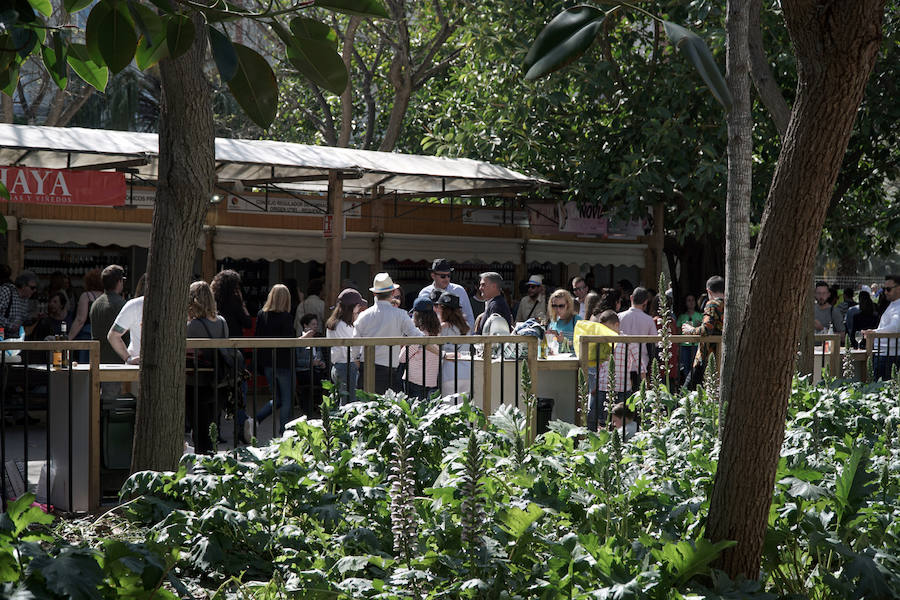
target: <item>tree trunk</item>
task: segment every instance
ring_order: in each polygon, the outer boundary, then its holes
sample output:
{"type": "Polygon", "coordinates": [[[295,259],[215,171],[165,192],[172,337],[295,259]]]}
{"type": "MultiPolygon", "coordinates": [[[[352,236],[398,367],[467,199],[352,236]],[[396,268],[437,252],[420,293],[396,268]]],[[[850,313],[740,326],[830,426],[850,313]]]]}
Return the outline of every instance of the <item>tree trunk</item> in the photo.
{"type": "MultiPolygon", "coordinates": [[[[162,91],[159,140],[159,180],[155,199],[148,264],[149,282],[144,308],[142,331],[140,398],[137,411],[132,470],[171,470],[176,468],[183,452],[186,329],[188,292],[198,240],[214,184],[214,133],[210,90],[202,68],[206,49],[206,36],[198,34],[190,50],[175,60],[163,59],[160,64],[162,91]]],[[[202,17],[195,15],[193,20],[197,32],[206,31],[202,17]]]]}
{"type": "Polygon", "coordinates": [[[730,381],[737,355],[729,350],[738,347],[740,339],[740,325],[743,319],[749,290],[750,248],[750,204],[752,173],[752,124],[750,96],[748,30],[749,26],[749,3],[741,0],[727,0],[726,34],[727,38],[726,79],[733,103],[727,116],[728,136],[728,169],[726,207],[726,274],[725,317],[723,335],[723,361],[720,371],[720,403],[729,403],[728,387],[725,382],[730,381]]]}
{"type": "Polygon", "coordinates": [[[775,79],[763,46],[761,25],[760,24],[761,0],[750,0],[749,7],[749,33],[748,41],[751,77],[761,100],[767,109],[781,137],[785,135],[790,115],[790,110],[775,79]]]}
{"type": "Polygon", "coordinates": [[[824,3],[813,0],[785,0],[781,5],[796,54],[798,69],[797,96],[766,204],[754,262],[746,312],[742,324],[733,377],[727,382],[730,399],[706,531],[711,540],[735,540],[739,543],[722,554],[717,564],[731,577],[758,578],[762,546],[773,493],[774,479],[782,443],[793,368],[793,359],[801,323],[799,307],[809,300],[807,275],[812,267],[828,203],[867,81],[879,49],[885,0],[862,0],[824,3]]]}

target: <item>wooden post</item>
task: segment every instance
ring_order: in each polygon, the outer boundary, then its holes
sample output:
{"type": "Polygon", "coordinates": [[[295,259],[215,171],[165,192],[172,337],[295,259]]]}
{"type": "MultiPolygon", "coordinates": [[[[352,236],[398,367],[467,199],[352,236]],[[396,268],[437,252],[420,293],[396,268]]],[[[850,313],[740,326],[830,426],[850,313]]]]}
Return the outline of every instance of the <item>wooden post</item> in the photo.
{"type": "Polygon", "coordinates": [[[482,357],[483,365],[482,408],[485,415],[490,416],[493,412],[492,389],[493,388],[492,381],[492,345],[490,341],[483,344],[484,349],[482,357]]]}
{"type": "Polygon", "coordinates": [[[374,393],[375,389],[375,346],[365,346],[363,350],[364,356],[364,375],[363,388],[366,393],[374,393]]]}
{"type": "Polygon", "coordinates": [[[89,351],[90,372],[89,409],[88,478],[88,511],[93,512],[99,509],[101,496],[100,467],[101,454],[100,449],[100,423],[101,419],[100,408],[100,341],[91,341],[89,351]]]}
{"type": "Polygon", "coordinates": [[[383,188],[379,188],[374,194],[371,204],[371,228],[376,234],[374,242],[374,252],[373,259],[370,265],[369,281],[373,281],[377,273],[383,272],[383,262],[381,252],[381,247],[383,242],[385,219],[385,204],[387,200],[383,195],[383,188]]]}
{"type": "Polygon", "coordinates": [[[538,374],[538,360],[537,356],[538,344],[537,338],[529,338],[527,362],[528,362],[532,385],[532,393],[535,399],[535,403],[530,406],[526,405],[526,417],[528,425],[528,437],[527,441],[529,444],[533,442],[536,436],[537,416],[538,374]]]}
{"type": "Polygon", "coordinates": [[[342,240],[344,233],[343,181],[338,171],[330,170],[328,180],[328,212],[332,220],[332,236],[326,240],[326,256],[325,301],[327,306],[334,304],[340,291],[341,277],[341,258],[342,240]]]}
{"type": "Polygon", "coordinates": [[[202,258],[202,276],[205,281],[211,282],[217,271],[217,262],[214,250],[215,227],[210,227],[204,231],[205,241],[205,246],[202,258]]]}
{"type": "Polygon", "coordinates": [[[11,206],[8,222],[7,241],[7,254],[8,264],[11,270],[13,280],[24,268],[24,245],[21,238],[21,224],[17,216],[17,210],[11,206]]]}

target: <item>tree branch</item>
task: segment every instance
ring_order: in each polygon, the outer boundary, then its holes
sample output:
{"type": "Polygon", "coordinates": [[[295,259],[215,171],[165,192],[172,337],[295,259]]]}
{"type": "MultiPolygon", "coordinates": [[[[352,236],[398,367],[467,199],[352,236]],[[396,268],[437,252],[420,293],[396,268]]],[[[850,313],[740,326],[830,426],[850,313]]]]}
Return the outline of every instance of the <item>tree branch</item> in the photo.
{"type": "Polygon", "coordinates": [[[790,109],[781,92],[767,59],[763,45],[761,28],[760,24],[761,0],[750,0],[749,29],[749,44],[750,72],[752,80],[761,100],[769,113],[781,137],[784,138],[790,117],[790,109]]]}
{"type": "MultiPolygon", "coordinates": [[[[349,82],[341,96],[341,108],[342,112],[340,133],[337,143],[338,147],[347,147],[351,136],[353,116],[353,109],[352,86],[349,82]]],[[[354,40],[356,31],[362,20],[360,16],[352,16],[349,22],[343,38],[344,42],[342,50],[342,59],[348,72],[348,77],[351,72],[351,62],[355,47],[354,40]]]]}

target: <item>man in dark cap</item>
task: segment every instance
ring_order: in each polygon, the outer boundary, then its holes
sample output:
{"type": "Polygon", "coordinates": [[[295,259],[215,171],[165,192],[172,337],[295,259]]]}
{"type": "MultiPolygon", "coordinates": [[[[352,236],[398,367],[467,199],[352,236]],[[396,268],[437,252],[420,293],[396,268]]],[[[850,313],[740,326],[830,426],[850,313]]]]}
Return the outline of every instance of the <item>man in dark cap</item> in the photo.
{"type": "Polygon", "coordinates": [[[469,324],[470,331],[474,331],[474,324],[475,320],[470,300],[464,287],[451,282],[451,274],[454,269],[449,261],[443,258],[436,258],[433,262],[431,270],[431,276],[433,283],[425,287],[419,292],[418,297],[424,297],[431,298],[432,292],[436,290],[449,292],[459,298],[462,311],[467,323],[469,324]]]}

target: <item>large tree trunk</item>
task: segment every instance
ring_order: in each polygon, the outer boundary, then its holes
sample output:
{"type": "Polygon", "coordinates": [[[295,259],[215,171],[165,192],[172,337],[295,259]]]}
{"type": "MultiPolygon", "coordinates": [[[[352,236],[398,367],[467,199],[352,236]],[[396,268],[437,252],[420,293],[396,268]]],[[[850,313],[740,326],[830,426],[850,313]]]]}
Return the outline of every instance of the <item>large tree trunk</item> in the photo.
{"type": "MultiPolygon", "coordinates": [[[[752,176],[752,125],[750,95],[748,29],[749,25],[749,6],[747,0],[727,0],[726,34],[727,38],[726,79],[733,103],[727,116],[728,136],[728,168],[726,207],[726,277],[725,318],[723,336],[723,361],[721,369],[721,382],[729,381],[735,366],[736,353],[729,351],[739,346],[740,326],[744,315],[749,288],[750,250],[750,203],[752,176]]],[[[728,386],[721,383],[720,404],[729,402],[728,386]]]]}
{"type": "Polygon", "coordinates": [[[784,435],[784,427],[801,316],[797,308],[808,301],[808,278],[831,193],[880,43],[885,0],[856,0],[852,2],[823,2],[819,0],[783,0],[783,12],[796,54],[798,69],[798,92],[767,201],[753,266],[746,313],[742,324],[733,377],[727,383],[730,399],[706,532],[712,540],[737,540],[737,545],[723,552],[718,565],[731,577],[758,578],[762,546],[773,493],[774,478],[784,435]]]}
{"type": "Polygon", "coordinates": [[[210,91],[203,69],[206,46],[205,26],[201,17],[195,15],[194,22],[198,34],[190,50],[176,60],[164,59],[160,64],[162,91],[159,140],[159,180],[155,200],[148,265],[149,287],[144,306],[142,331],[140,399],[138,405],[132,470],[170,470],[176,467],[183,452],[186,325],[189,287],[198,240],[214,184],[214,133],[210,91]]]}

